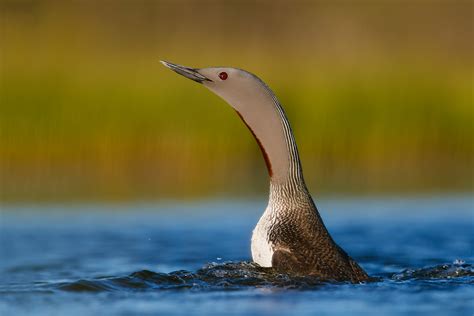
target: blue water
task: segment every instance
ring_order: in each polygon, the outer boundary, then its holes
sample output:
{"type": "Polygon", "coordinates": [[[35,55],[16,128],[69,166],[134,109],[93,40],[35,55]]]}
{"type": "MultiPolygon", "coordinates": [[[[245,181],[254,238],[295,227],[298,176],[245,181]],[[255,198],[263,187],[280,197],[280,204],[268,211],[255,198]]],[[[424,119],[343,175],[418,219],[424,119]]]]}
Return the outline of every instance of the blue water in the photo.
{"type": "Polygon", "coordinates": [[[325,199],[317,203],[328,228],[336,241],[378,281],[365,284],[324,283],[308,278],[292,278],[274,273],[250,263],[250,238],[251,232],[265,206],[265,202],[215,201],[194,203],[158,203],[19,206],[3,205],[0,220],[0,315],[255,315],[429,315],[474,315],[474,303],[474,201],[472,197],[451,197],[429,198],[325,199]]]}

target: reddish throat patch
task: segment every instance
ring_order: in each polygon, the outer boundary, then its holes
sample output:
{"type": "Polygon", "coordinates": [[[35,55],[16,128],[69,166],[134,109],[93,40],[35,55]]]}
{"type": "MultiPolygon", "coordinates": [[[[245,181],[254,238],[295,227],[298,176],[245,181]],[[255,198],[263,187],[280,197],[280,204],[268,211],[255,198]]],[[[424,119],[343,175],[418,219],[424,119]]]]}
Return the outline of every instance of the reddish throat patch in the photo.
{"type": "Polygon", "coordinates": [[[272,168],[272,164],[271,166],[270,160],[266,151],[262,144],[253,131],[244,119],[242,115],[236,110],[235,110],[238,115],[240,118],[250,131],[256,140],[258,145],[259,146],[264,158],[268,172],[270,177],[272,177],[273,173],[272,168]]]}

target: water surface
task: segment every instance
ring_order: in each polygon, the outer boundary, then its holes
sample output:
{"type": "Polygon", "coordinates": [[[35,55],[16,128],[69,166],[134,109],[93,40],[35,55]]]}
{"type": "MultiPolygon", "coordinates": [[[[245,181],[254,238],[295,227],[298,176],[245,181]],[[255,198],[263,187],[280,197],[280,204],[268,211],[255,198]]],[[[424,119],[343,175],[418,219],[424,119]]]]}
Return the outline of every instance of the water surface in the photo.
{"type": "Polygon", "coordinates": [[[474,229],[472,197],[341,199],[322,200],[317,204],[334,239],[378,281],[365,284],[329,283],[312,278],[291,278],[250,263],[250,238],[251,232],[265,206],[265,201],[244,202],[223,200],[197,203],[140,203],[121,205],[113,204],[18,206],[2,206],[0,221],[0,315],[7,315],[186,315],[191,314],[270,315],[326,315],[364,315],[376,313],[381,315],[418,314],[443,315],[472,315],[474,311],[474,274],[473,261],[474,229]]]}

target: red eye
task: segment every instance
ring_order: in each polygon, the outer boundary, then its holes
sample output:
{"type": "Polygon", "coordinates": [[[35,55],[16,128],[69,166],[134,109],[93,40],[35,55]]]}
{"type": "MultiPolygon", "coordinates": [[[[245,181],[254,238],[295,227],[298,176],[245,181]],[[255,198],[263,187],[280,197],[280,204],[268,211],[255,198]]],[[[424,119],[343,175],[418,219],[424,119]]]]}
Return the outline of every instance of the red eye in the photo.
{"type": "Polygon", "coordinates": [[[223,72],[219,73],[219,78],[222,80],[226,80],[228,78],[228,74],[226,72],[223,72]]]}

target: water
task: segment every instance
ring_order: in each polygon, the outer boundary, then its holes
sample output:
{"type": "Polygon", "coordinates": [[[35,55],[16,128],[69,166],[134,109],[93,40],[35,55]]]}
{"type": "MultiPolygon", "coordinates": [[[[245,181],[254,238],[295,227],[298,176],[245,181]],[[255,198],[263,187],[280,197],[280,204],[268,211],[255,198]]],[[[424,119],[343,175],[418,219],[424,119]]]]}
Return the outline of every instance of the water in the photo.
{"type": "Polygon", "coordinates": [[[470,197],[439,197],[437,198],[346,199],[321,200],[318,205],[327,225],[335,240],[361,264],[377,281],[365,284],[326,283],[310,278],[290,278],[248,262],[251,232],[265,206],[265,201],[248,202],[220,201],[188,203],[104,205],[3,206],[0,221],[0,315],[211,315],[215,314],[236,315],[359,315],[376,314],[383,315],[418,314],[441,315],[474,315],[474,233],[474,200],[470,197]]]}

